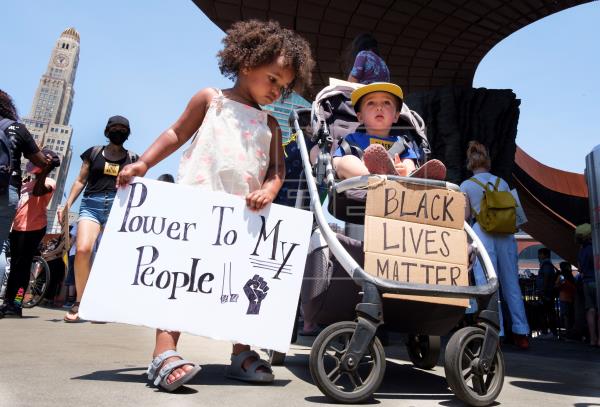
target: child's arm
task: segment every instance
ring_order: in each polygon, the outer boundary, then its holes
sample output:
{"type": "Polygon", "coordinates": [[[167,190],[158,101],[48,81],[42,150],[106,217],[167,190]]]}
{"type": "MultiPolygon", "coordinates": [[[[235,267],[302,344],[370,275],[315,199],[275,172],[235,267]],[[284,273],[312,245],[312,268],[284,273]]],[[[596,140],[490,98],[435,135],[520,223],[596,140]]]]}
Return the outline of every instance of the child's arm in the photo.
{"type": "MultiPolygon", "coordinates": [[[[91,164],[88,160],[83,160],[81,167],[80,172],[76,178],[72,186],[66,202],[64,207],[67,207],[66,214],[84,189],[87,184],[89,174],[90,170],[91,164]]],[[[60,224],[63,225],[65,220],[63,217],[63,212],[61,209],[58,213],[58,219],[60,224]]]]}
{"type": "Polygon", "coordinates": [[[171,154],[189,140],[202,123],[207,109],[212,99],[216,94],[215,90],[211,88],[205,88],[197,93],[192,97],[183,113],[175,123],[169,128],[163,132],[135,163],[127,165],[119,174],[117,178],[117,187],[125,186],[130,182],[132,177],[137,176],[144,176],[149,169],[171,154]]]}
{"type": "Polygon", "coordinates": [[[282,141],[281,130],[276,120],[272,116],[268,116],[268,125],[272,134],[270,148],[270,153],[269,166],[263,183],[261,189],[249,193],[246,197],[247,206],[252,210],[260,210],[273,201],[283,184],[285,176],[285,168],[284,153],[282,145],[282,141]]]}
{"type": "Polygon", "coordinates": [[[32,191],[33,196],[41,196],[54,191],[54,187],[46,185],[46,179],[48,174],[56,167],[52,165],[52,161],[51,163],[45,166],[37,176],[36,182],[32,191]]]}
{"type": "Polygon", "coordinates": [[[362,160],[362,159],[355,155],[356,151],[350,147],[350,154],[342,148],[342,143],[346,142],[348,145],[358,144],[351,134],[343,137],[339,142],[338,146],[332,155],[332,165],[335,171],[336,177],[343,180],[344,179],[352,178],[358,176],[369,175],[369,171],[362,160]]]}

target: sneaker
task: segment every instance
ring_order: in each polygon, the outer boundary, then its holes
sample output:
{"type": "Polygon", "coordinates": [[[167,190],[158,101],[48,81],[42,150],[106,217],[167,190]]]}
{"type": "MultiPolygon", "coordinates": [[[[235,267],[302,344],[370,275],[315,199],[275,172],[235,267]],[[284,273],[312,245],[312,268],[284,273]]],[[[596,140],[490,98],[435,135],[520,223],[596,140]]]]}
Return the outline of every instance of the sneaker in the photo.
{"type": "Polygon", "coordinates": [[[0,314],[2,318],[21,318],[22,316],[22,308],[17,306],[8,304],[4,304],[0,309],[0,314]]]}
{"type": "Polygon", "coordinates": [[[446,177],[446,167],[441,161],[436,159],[433,159],[428,161],[420,167],[414,170],[409,176],[415,178],[421,178],[433,180],[439,180],[443,181],[446,177]]]}
{"type": "Polygon", "coordinates": [[[512,339],[515,346],[522,350],[526,350],[529,349],[529,340],[527,336],[528,335],[524,335],[514,334],[512,339]]]}
{"type": "Polygon", "coordinates": [[[364,150],[363,161],[365,165],[371,174],[388,175],[398,175],[395,168],[394,163],[388,154],[387,150],[381,144],[371,144],[364,150]]]}

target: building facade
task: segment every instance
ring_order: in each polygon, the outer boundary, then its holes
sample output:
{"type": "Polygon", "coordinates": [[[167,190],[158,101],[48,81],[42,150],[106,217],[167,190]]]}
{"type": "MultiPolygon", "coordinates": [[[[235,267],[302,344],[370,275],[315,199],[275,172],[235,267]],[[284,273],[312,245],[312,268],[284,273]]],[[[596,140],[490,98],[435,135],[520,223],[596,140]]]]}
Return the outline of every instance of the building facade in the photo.
{"type": "Polygon", "coordinates": [[[284,143],[288,141],[292,132],[288,121],[290,112],[294,109],[303,108],[310,108],[311,104],[302,97],[294,92],[289,97],[282,101],[281,99],[270,105],[262,106],[264,110],[266,110],[276,118],[281,128],[283,141],[284,143]]]}
{"type": "Polygon", "coordinates": [[[72,155],[71,138],[74,130],[69,124],[75,94],[74,85],[79,58],[80,39],[79,33],[73,28],[68,28],[60,36],[53,49],[45,72],[42,76],[34,97],[30,113],[22,120],[34,138],[40,148],[49,148],[58,154],[61,159],[61,166],[55,169],[48,175],[56,181],[56,190],[48,208],[48,232],[54,231],[58,228],[56,213],[65,191],[65,184],[72,155]]]}

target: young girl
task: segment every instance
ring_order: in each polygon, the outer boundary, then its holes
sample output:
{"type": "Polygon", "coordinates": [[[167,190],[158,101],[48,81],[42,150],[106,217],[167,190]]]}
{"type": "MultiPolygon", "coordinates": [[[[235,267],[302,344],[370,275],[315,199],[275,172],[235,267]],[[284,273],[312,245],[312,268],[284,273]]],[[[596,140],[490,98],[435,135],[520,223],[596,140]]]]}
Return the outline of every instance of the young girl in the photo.
{"type": "MultiPolygon", "coordinates": [[[[275,119],[261,110],[260,105],[268,105],[309,83],[313,62],[308,43],[290,30],[281,28],[278,23],[252,20],[233,24],[223,41],[224,49],[218,53],[219,65],[222,74],[236,81],[233,88],[222,90],[207,87],[192,97],[181,117],[154,142],[137,162],[124,168],[117,178],[118,187],[127,185],[133,176],[144,176],[148,170],[188,141],[197,130],[197,134],[181,160],[177,183],[197,186],[209,190],[219,190],[245,197],[247,205],[251,210],[259,210],[271,203],[281,187],[285,172],[280,129],[275,119]]],[[[148,371],[148,378],[167,391],[173,391],[191,379],[200,370],[198,366],[185,360],[175,352],[180,333],[157,330],[153,360],[148,371]]],[[[270,365],[246,345],[234,344],[227,377],[252,382],[272,382],[274,378],[270,365]]]]}

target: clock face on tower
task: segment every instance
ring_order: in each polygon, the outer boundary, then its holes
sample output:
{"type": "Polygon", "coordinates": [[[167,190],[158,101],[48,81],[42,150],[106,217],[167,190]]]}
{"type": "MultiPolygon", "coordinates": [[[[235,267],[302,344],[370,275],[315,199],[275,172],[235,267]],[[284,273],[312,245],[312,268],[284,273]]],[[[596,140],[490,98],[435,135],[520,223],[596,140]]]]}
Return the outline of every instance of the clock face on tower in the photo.
{"type": "Polygon", "coordinates": [[[54,60],[54,64],[59,67],[63,68],[67,66],[69,63],[69,56],[63,53],[59,53],[55,55],[54,60]]]}

